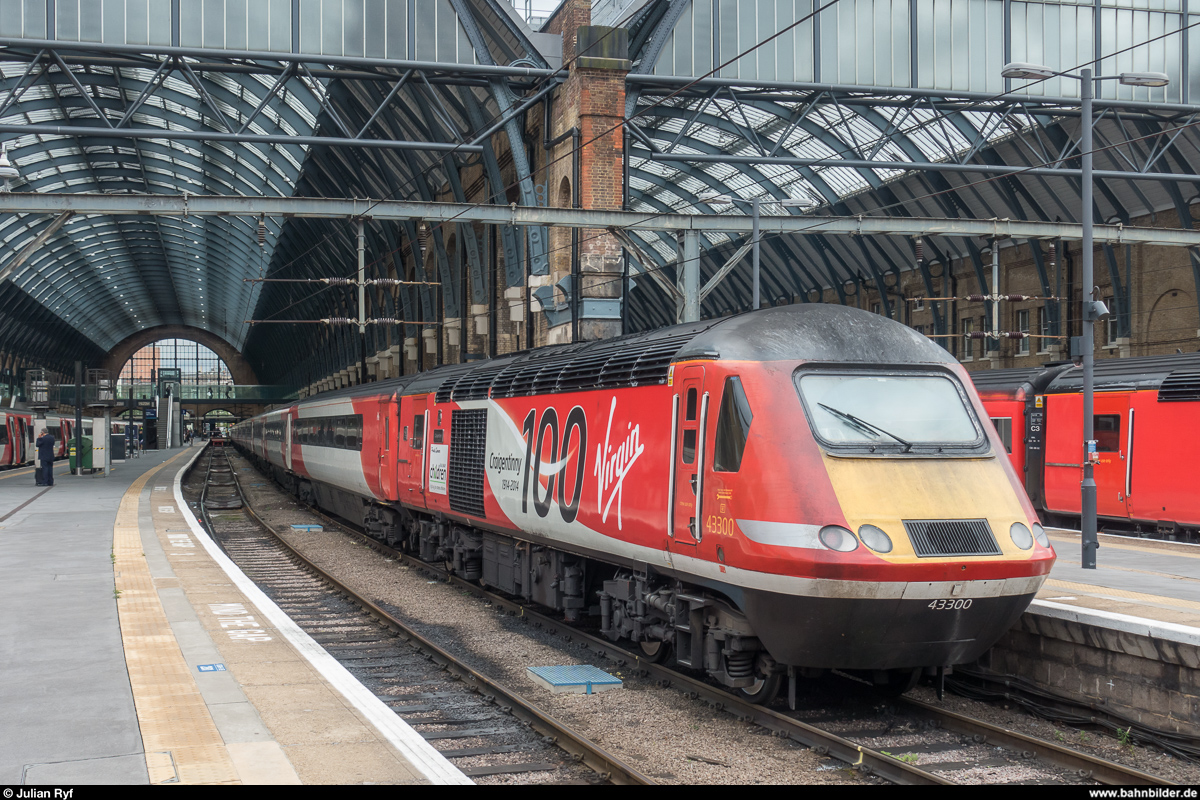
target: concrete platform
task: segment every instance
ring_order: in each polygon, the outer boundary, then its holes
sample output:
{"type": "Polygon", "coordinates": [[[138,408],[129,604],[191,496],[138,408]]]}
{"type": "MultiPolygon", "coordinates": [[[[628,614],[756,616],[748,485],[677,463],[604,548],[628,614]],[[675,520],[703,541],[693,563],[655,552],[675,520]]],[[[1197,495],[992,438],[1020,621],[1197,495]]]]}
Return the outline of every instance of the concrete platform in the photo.
{"type": "Polygon", "coordinates": [[[983,658],[983,664],[997,671],[1020,676],[1158,728],[1200,736],[1200,546],[1101,534],[1096,569],[1082,569],[1080,535],[1073,531],[1051,528],[1048,532],[1059,557],[1050,576],[1019,623],[983,658]]]}
{"type": "Polygon", "coordinates": [[[35,487],[31,469],[0,474],[0,567],[7,578],[9,613],[0,616],[0,720],[0,784],[466,783],[470,782],[281,613],[207,538],[183,503],[176,479],[200,447],[144,455],[116,466],[111,476],[72,477],[58,466],[54,488],[35,487]]]}

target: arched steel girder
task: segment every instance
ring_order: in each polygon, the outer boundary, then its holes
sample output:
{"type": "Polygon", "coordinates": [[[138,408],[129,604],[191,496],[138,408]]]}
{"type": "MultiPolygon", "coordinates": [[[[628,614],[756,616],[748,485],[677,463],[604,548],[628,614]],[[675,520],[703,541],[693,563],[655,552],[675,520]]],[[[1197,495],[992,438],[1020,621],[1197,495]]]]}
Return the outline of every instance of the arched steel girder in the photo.
{"type": "MultiPolygon", "coordinates": [[[[182,181],[204,192],[212,191],[213,184],[226,188],[220,193],[265,195],[265,185],[248,181],[242,173],[243,165],[220,148],[214,148],[208,159],[149,140],[140,140],[138,152],[86,153],[87,163],[80,162],[78,153],[68,153],[32,161],[22,154],[41,147],[42,143],[36,143],[10,151],[22,166],[22,180],[36,190],[63,181],[63,176],[57,172],[39,175],[53,169],[94,170],[102,175],[112,167],[95,167],[95,161],[123,163],[129,161],[139,166],[129,168],[135,183],[150,183],[176,194],[182,181]],[[139,162],[149,161],[143,169],[149,170],[157,180],[150,182],[139,162]]],[[[129,147],[129,141],[91,137],[87,141],[87,148],[109,147],[116,149],[129,147]]],[[[271,185],[276,196],[290,196],[292,187],[271,185]]]]}
{"type": "MultiPolygon", "coordinates": [[[[651,119],[655,117],[683,120],[685,124],[690,120],[718,129],[735,136],[743,136],[743,131],[724,118],[705,113],[693,118],[693,114],[674,107],[658,106],[646,117],[651,119]]],[[[831,204],[838,202],[839,197],[836,191],[817,173],[810,167],[801,167],[797,169],[821,195],[831,204]]],[[[713,155],[722,155],[727,152],[712,144],[696,138],[684,132],[680,140],[697,152],[713,155]]],[[[759,177],[755,182],[769,189],[777,199],[786,199],[789,195],[770,179],[756,169],[752,172],[759,177]]],[[[670,137],[671,142],[678,135],[652,128],[640,128],[648,137],[662,141],[666,137],[670,137]]],[[[833,137],[834,141],[840,143],[839,139],[833,137]]]]}

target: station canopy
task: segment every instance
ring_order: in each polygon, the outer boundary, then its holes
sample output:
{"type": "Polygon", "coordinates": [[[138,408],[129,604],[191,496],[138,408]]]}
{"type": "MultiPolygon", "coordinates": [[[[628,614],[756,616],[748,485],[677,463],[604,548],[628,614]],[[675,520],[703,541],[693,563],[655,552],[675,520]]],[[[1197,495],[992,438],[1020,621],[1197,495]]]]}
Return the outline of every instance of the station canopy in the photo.
{"type": "MultiPolygon", "coordinates": [[[[649,212],[748,214],[756,196],[764,214],[1078,220],[1079,83],[1062,77],[1029,86],[999,77],[1006,61],[1045,61],[1056,70],[1075,71],[1101,51],[1100,72],[1165,71],[1172,81],[1165,89],[1101,84],[1096,109],[1097,171],[1193,175],[1200,160],[1190,85],[1200,73],[1200,45],[1180,0],[1086,4],[989,0],[840,0],[815,14],[810,0],[605,0],[593,4],[593,23],[628,28],[632,69],[626,84],[628,207],[649,212]]],[[[534,206],[546,192],[522,145],[505,151],[522,181],[502,189],[490,135],[522,142],[522,114],[563,78],[559,38],[533,31],[505,0],[226,0],[176,4],[168,0],[20,3],[18,14],[0,20],[0,135],[20,173],[15,192],[342,197],[430,200],[444,195],[534,206]],[[461,168],[484,163],[484,188],[461,185],[461,168]]],[[[0,351],[21,353],[65,372],[76,358],[92,362],[133,333],[158,326],[188,326],[214,333],[245,354],[263,382],[305,383],[358,360],[356,332],[319,326],[247,325],[268,316],[308,319],[355,316],[356,295],[346,289],[248,282],[261,277],[318,278],[354,275],[357,235],[352,221],[235,217],[0,215],[0,351]]],[[[766,239],[763,249],[764,296],[771,302],[810,300],[833,288],[843,299],[870,285],[891,287],[902,271],[920,268],[927,285],[950,260],[967,259],[984,289],[984,240],[928,238],[918,265],[912,239],[797,234],[766,239]]],[[[1195,183],[1102,176],[1097,179],[1095,219],[1105,223],[1171,211],[1190,228],[1195,183]]],[[[667,235],[634,232],[649,263],[638,265],[629,302],[631,330],[674,323],[674,303],[640,271],[658,270],[673,282],[677,244],[667,235]]],[[[404,277],[400,253],[424,235],[411,223],[367,223],[366,238],[372,275],[404,277]]],[[[461,300],[487,302],[445,251],[444,230],[431,234],[446,317],[463,315],[461,300]]],[[[377,316],[430,319],[431,294],[413,289],[378,293],[373,299],[377,316]]],[[[712,317],[749,308],[749,272],[741,268],[708,295],[701,312],[712,317]]],[[[745,241],[707,232],[702,239],[704,281],[745,241]]]]}

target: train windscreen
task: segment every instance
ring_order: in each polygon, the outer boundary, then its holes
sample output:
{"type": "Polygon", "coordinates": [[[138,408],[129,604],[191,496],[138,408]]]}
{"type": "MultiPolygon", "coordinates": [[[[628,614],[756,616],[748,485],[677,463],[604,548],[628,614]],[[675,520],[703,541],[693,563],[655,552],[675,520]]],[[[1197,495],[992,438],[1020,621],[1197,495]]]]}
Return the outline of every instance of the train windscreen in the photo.
{"type": "Polygon", "coordinates": [[[950,378],[932,374],[885,374],[848,372],[801,373],[797,382],[815,434],[827,445],[837,448],[878,450],[926,453],[932,450],[976,448],[984,443],[982,431],[968,405],[962,388],[950,378]]]}

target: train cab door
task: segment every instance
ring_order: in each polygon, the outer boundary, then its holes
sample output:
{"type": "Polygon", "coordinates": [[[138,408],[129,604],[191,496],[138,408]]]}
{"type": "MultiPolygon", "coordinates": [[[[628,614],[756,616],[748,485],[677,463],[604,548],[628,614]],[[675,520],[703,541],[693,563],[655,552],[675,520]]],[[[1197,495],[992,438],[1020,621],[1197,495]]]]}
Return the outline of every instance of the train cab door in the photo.
{"type": "Polygon", "coordinates": [[[402,475],[397,468],[404,465],[398,462],[403,457],[400,452],[400,433],[399,398],[389,397],[381,401],[379,427],[381,438],[379,451],[378,478],[383,496],[387,499],[396,499],[397,479],[402,475]]]}
{"type": "Polygon", "coordinates": [[[684,368],[676,377],[677,392],[674,397],[672,512],[671,531],[674,542],[682,544],[694,544],[699,541],[701,528],[700,501],[703,480],[704,434],[707,399],[703,392],[704,367],[693,366],[684,368]]]}
{"type": "Polygon", "coordinates": [[[1129,395],[1125,393],[1096,393],[1094,399],[1093,413],[1094,431],[1099,459],[1094,465],[1093,471],[1097,489],[1097,512],[1099,516],[1124,518],[1128,516],[1127,494],[1128,438],[1128,425],[1130,406],[1129,395]]]}
{"type": "Polygon", "coordinates": [[[0,466],[8,466],[13,464],[12,456],[13,446],[11,443],[12,438],[12,434],[10,429],[12,417],[7,415],[0,414],[0,418],[3,422],[0,425],[0,466]]]}
{"type": "Polygon", "coordinates": [[[425,504],[426,485],[425,458],[427,451],[428,425],[428,395],[413,397],[411,403],[406,403],[402,420],[408,429],[408,439],[403,457],[407,459],[408,487],[408,498],[400,498],[421,506],[425,504]]]}
{"type": "Polygon", "coordinates": [[[283,462],[288,472],[292,471],[293,453],[293,425],[295,410],[289,409],[285,414],[284,420],[283,441],[281,444],[283,451],[283,462]]]}

